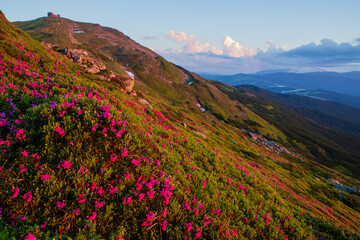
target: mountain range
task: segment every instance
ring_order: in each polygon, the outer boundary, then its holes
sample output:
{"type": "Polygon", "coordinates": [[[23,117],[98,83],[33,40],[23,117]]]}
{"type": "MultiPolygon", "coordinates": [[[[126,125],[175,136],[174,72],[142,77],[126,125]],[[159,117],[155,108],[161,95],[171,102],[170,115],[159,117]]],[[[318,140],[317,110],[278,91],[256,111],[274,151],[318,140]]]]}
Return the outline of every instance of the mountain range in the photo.
{"type": "Polygon", "coordinates": [[[360,239],[360,211],[359,108],[293,95],[280,95],[252,86],[233,86],[217,81],[210,80],[167,61],[156,53],[137,43],[117,30],[96,24],[76,22],[53,14],[30,21],[9,23],[0,12],[0,138],[0,239],[234,239],[360,239]]]}
{"type": "Polygon", "coordinates": [[[223,82],[234,86],[239,85],[253,85],[276,93],[293,94],[310,97],[318,99],[341,103],[360,108],[360,72],[349,72],[345,73],[327,72],[296,73],[284,72],[269,72],[267,71],[254,74],[219,75],[202,74],[203,77],[223,82]]]}

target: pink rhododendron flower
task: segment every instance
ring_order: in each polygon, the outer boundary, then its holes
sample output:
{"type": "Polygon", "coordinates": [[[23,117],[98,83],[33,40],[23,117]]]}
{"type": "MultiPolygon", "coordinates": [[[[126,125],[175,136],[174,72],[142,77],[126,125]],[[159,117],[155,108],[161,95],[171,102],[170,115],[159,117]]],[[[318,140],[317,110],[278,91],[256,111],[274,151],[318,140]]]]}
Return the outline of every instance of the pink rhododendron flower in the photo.
{"type": "Polygon", "coordinates": [[[211,223],[211,221],[206,215],[205,218],[206,219],[204,225],[205,226],[206,226],[211,223]]]}
{"type": "Polygon", "coordinates": [[[132,196],[131,196],[127,198],[121,198],[123,199],[123,203],[126,204],[131,204],[132,202],[132,196]]]}
{"type": "Polygon", "coordinates": [[[11,190],[14,192],[13,197],[13,198],[17,197],[20,191],[19,187],[15,187],[17,188],[11,190]]]}
{"type": "Polygon", "coordinates": [[[139,194],[139,199],[138,200],[139,202],[143,200],[142,199],[146,196],[144,195],[146,194],[143,193],[139,194]]]}
{"type": "Polygon", "coordinates": [[[131,177],[131,175],[127,173],[124,174],[125,178],[125,179],[129,180],[131,177]]]}
{"type": "Polygon", "coordinates": [[[6,144],[4,145],[8,145],[6,146],[9,147],[11,143],[10,140],[5,140],[7,141],[0,141],[0,146],[6,144]]]}
{"type": "Polygon", "coordinates": [[[24,130],[23,129],[19,129],[16,133],[16,138],[20,140],[22,140],[26,138],[26,134],[24,134],[24,130]]]}
{"type": "Polygon", "coordinates": [[[9,121],[6,119],[0,119],[0,127],[1,127],[5,126],[9,124],[9,121]]]}
{"type": "Polygon", "coordinates": [[[132,161],[132,165],[133,163],[135,168],[139,163],[139,161],[135,159],[133,159],[132,161]]]}
{"type": "Polygon", "coordinates": [[[105,192],[101,186],[100,187],[97,193],[97,194],[101,195],[100,196],[105,193],[105,192]]]}
{"type": "Polygon", "coordinates": [[[192,230],[192,224],[190,223],[185,223],[184,225],[186,226],[189,232],[192,230]]]}
{"type": "Polygon", "coordinates": [[[93,212],[91,216],[87,216],[88,220],[92,221],[95,220],[96,216],[97,216],[97,212],[93,212]]]}
{"type": "Polygon", "coordinates": [[[201,235],[200,228],[197,228],[197,233],[195,235],[196,238],[199,238],[201,235]]]}
{"type": "Polygon", "coordinates": [[[20,173],[27,172],[27,171],[29,169],[25,168],[24,164],[21,164],[20,167],[20,173]]]}
{"type": "Polygon", "coordinates": [[[47,223],[46,221],[45,223],[39,226],[39,229],[42,229],[46,227],[47,223]]]}
{"type": "Polygon", "coordinates": [[[45,181],[49,179],[50,177],[50,175],[46,174],[45,175],[41,175],[40,177],[41,181],[45,181]]]}
{"type": "Polygon", "coordinates": [[[150,211],[146,216],[147,216],[147,219],[145,220],[150,221],[154,218],[155,213],[154,215],[154,212],[150,211]]]}
{"type": "Polygon", "coordinates": [[[65,169],[69,169],[72,165],[73,163],[70,162],[66,160],[63,160],[62,163],[63,168],[65,169]]]}
{"type": "Polygon", "coordinates": [[[61,137],[65,136],[65,134],[64,130],[62,130],[60,126],[56,126],[55,130],[53,130],[61,135],[61,137]]]}
{"type": "Polygon", "coordinates": [[[28,203],[32,200],[33,196],[32,197],[32,192],[27,192],[27,193],[23,195],[23,197],[28,203]]]}
{"type": "Polygon", "coordinates": [[[113,163],[114,162],[117,160],[117,155],[110,155],[110,159],[113,163]]]}
{"type": "Polygon", "coordinates": [[[162,230],[165,231],[166,231],[166,229],[167,221],[163,221],[161,224],[162,230]]]}
{"type": "Polygon", "coordinates": [[[140,191],[143,185],[138,183],[136,183],[136,191],[140,191]]]}
{"type": "Polygon", "coordinates": [[[78,210],[80,209],[74,209],[73,212],[76,216],[78,216],[80,211],[78,210]]]}
{"type": "Polygon", "coordinates": [[[51,109],[56,108],[57,103],[54,101],[50,101],[50,107],[51,109]]]}
{"type": "Polygon", "coordinates": [[[122,157],[124,157],[128,155],[128,151],[127,148],[124,148],[123,152],[121,154],[122,157]]]}
{"type": "Polygon", "coordinates": [[[111,119],[110,127],[111,125],[111,127],[115,126],[116,122],[115,119],[111,119]]]}
{"type": "Polygon", "coordinates": [[[79,194],[79,198],[75,200],[79,201],[77,202],[79,203],[83,203],[88,199],[85,198],[85,194],[79,194]]]}
{"type": "Polygon", "coordinates": [[[163,213],[161,215],[163,218],[167,213],[167,207],[165,207],[163,213]]]}
{"type": "Polygon", "coordinates": [[[33,234],[29,233],[24,239],[25,240],[36,240],[36,238],[33,234]]]}
{"type": "Polygon", "coordinates": [[[155,192],[151,189],[151,190],[146,193],[146,194],[149,198],[153,198],[155,196],[155,192]]]}
{"type": "Polygon", "coordinates": [[[122,133],[126,130],[124,129],[122,129],[118,131],[115,135],[120,138],[122,137],[122,133]]]}
{"type": "Polygon", "coordinates": [[[104,128],[102,131],[102,132],[105,138],[106,136],[107,138],[107,134],[106,131],[107,133],[107,128],[104,128]]]}
{"type": "Polygon", "coordinates": [[[100,208],[104,205],[105,201],[101,202],[95,201],[95,204],[97,208],[100,208]]]}
{"type": "Polygon", "coordinates": [[[28,157],[28,152],[24,150],[25,151],[21,152],[22,156],[26,158],[28,157]]]}
{"type": "Polygon", "coordinates": [[[63,202],[58,201],[57,200],[56,205],[61,209],[66,205],[65,200],[61,201],[63,202]]]}
{"type": "Polygon", "coordinates": [[[113,187],[114,186],[110,186],[109,192],[110,194],[114,194],[118,189],[117,186],[113,187]]]}
{"type": "Polygon", "coordinates": [[[63,117],[65,115],[66,111],[60,111],[62,112],[58,111],[60,117],[63,117]]]}

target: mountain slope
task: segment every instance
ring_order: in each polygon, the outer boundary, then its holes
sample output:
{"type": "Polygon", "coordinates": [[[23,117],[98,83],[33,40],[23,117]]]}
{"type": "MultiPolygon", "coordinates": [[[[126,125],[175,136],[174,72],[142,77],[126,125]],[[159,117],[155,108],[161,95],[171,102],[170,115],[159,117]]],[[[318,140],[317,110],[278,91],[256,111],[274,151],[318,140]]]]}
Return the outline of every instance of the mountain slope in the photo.
{"type": "Polygon", "coordinates": [[[289,95],[275,94],[262,89],[251,86],[245,86],[231,87],[218,82],[214,82],[221,90],[248,107],[288,136],[286,141],[279,140],[283,144],[291,148],[291,145],[298,152],[303,154],[323,164],[333,168],[341,169],[344,173],[349,174],[359,178],[359,143],[359,111],[355,108],[345,106],[304,97],[289,95]],[[338,109],[340,114],[331,111],[338,109]],[[345,126],[338,123],[344,121],[345,126]],[[331,109],[326,112],[326,108],[331,109]],[[336,117],[337,115],[341,118],[336,117]]]}
{"type": "MultiPolygon", "coordinates": [[[[221,121],[211,122],[210,116],[196,109],[183,112],[181,107],[172,105],[173,99],[165,100],[163,94],[149,96],[153,109],[143,106],[137,98],[120,91],[116,82],[103,81],[97,76],[86,72],[60,54],[47,49],[20,30],[15,28],[0,14],[1,81],[0,86],[1,117],[0,194],[0,235],[7,239],[61,238],[90,239],[251,239],[315,239],[320,238],[359,239],[360,197],[356,194],[337,190],[327,178],[336,178],[345,186],[360,186],[359,181],[322,166],[305,158],[301,159],[276,154],[252,142],[238,129],[221,121]],[[190,124],[185,127],[178,117],[190,124]]],[[[209,94],[214,103],[217,97],[210,94],[217,91],[219,96],[226,96],[207,81],[191,73],[191,80],[198,81],[194,93],[209,94]]],[[[243,105],[243,112],[255,115],[243,105]]]]}
{"type": "Polygon", "coordinates": [[[55,44],[60,48],[66,47],[86,50],[96,59],[104,63],[111,70],[118,74],[123,75],[126,70],[133,72],[136,77],[136,89],[149,92],[153,95],[160,96],[167,100],[173,101],[173,104],[185,106],[183,108],[188,108],[196,109],[198,101],[219,116],[226,119],[229,114],[236,115],[241,115],[237,108],[231,101],[227,101],[227,96],[220,92],[210,91],[211,85],[207,84],[204,79],[197,75],[185,74],[183,70],[168,62],[160,56],[152,51],[138,44],[117,30],[100,26],[95,24],[77,22],[63,18],[45,17],[30,21],[13,23],[18,27],[28,32],[31,36],[40,41],[55,44]],[[84,33],[79,33],[73,29],[79,29],[84,33]],[[187,85],[191,77],[192,85],[187,85]],[[202,94],[197,93],[199,88],[202,94]]]}

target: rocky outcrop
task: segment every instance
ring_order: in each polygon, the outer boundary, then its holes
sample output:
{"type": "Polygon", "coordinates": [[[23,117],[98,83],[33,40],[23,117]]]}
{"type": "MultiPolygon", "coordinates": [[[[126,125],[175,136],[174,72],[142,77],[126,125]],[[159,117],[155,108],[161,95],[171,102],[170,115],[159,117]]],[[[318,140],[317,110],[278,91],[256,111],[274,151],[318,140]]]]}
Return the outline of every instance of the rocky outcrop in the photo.
{"type": "Polygon", "coordinates": [[[340,184],[340,182],[338,180],[330,178],[328,178],[327,181],[329,181],[335,184],[340,184]]]}
{"type": "Polygon", "coordinates": [[[345,186],[341,184],[338,180],[330,178],[328,178],[327,181],[331,181],[329,182],[334,183],[334,188],[338,189],[338,190],[352,194],[353,193],[359,193],[359,190],[355,187],[345,186]]]}
{"type": "Polygon", "coordinates": [[[343,184],[334,184],[334,188],[338,189],[338,190],[352,194],[353,193],[357,193],[360,191],[358,190],[354,187],[346,186],[341,185],[343,184]]]}
{"type": "Polygon", "coordinates": [[[203,133],[197,131],[193,131],[195,134],[205,139],[208,137],[203,133]]]}
{"type": "Polygon", "coordinates": [[[89,56],[88,52],[84,50],[78,49],[70,49],[66,48],[59,49],[58,51],[74,62],[82,67],[87,71],[94,74],[106,69],[105,65],[99,61],[89,56]]]}
{"type": "Polygon", "coordinates": [[[55,44],[50,43],[46,42],[42,42],[42,44],[46,47],[50,49],[54,49],[54,50],[58,48],[59,47],[55,44]]]}
{"type": "Polygon", "coordinates": [[[338,190],[352,194],[353,193],[357,193],[360,191],[355,187],[345,186],[341,184],[338,180],[330,178],[328,178],[327,181],[331,181],[329,182],[334,183],[334,188],[338,189],[338,190]]]}
{"type": "MultiPolygon", "coordinates": [[[[94,74],[98,74],[100,78],[104,80],[113,81],[119,84],[122,89],[129,94],[133,92],[133,88],[135,83],[135,76],[132,72],[126,71],[126,75],[122,76],[116,75],[110,70],[107,69],[105,65],[101,62],[91,57],[87,51],[80,49],[70,49],[66,47],[58,50],[56,50],[72,61],[80,66],[88,72],[94,74]]],[[[48,43],[43,44],[49,48],[54,49],[55,45],[48,43]]],[[[136,96],[135,92],[132,96],[136,96]]]]}
{"type": "Polygon", "coordinates": [[[124,82],[125,89],[123,89],[127,92],[131,92],[133,88],[134,84],[134,80],[130,79],[128,79],[125,81],[124,82]]]}
{"type": "Polygon", "coordinates": [[[240,129],[249,136],[249,139],[257,143],[261,146],[265,147],[279,154],[287,154],[293,156],[297,156],[298,154],[291,152],[287,149],[286,148],[281,146],[275,142],[274,141],[270,141],[265,138],[260,134],[255,133],[248,131],[244,129],[240,129]]]}
{"type": "Polygon", "coordinates": [[[134,85],[135,81],[129,76],[120,76],[118,75],[113,78],[111,78],[111,81],[117,82],[125,92],[130,93],[132,92],[134,85]]]}
{"type": "Polygon", "coordinates": [[[153,108],[147,100],[141,98],[137,100],[139,101],[139,102],[146,107],[150,109],[154,109],[153,108]]]}

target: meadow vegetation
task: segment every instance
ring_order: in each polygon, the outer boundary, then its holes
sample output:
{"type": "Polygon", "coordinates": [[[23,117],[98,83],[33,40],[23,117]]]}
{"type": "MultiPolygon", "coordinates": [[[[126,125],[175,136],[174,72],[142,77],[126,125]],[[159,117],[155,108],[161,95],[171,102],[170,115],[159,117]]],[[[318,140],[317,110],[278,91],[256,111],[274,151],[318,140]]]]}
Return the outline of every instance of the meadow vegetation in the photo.
{"type": "MultiPolygon", "coordinates": [[[[359,239],[360,224],[359,195],[341,192],[326,181],[326,177],[336,177],[344,183],[360,186],[358,181],[307,159],[277,154],[261,147],[250,141],[234,126],[222,121],[212,124],[200,112],[171,107],[171,101],[166,102],[166,95],[149,96],[155,109],[149,109],[139,103],[136,98],[124,93],[114,84],[87,73],[58,53],[46,48],[23,32],[15,28],[1,14],[0,26],[0,239],[344,239],[359,239]],[[188,122],[188,128],[183,127],[182,122],[188,122]],[[206,138],[199,136],[198,132],[204,133],[206,138]],[[321,181],[314,181],[316,175],[321,181]]],[[[264,125],[268,124],[259,118],[259,124],[264,125]]]]}

